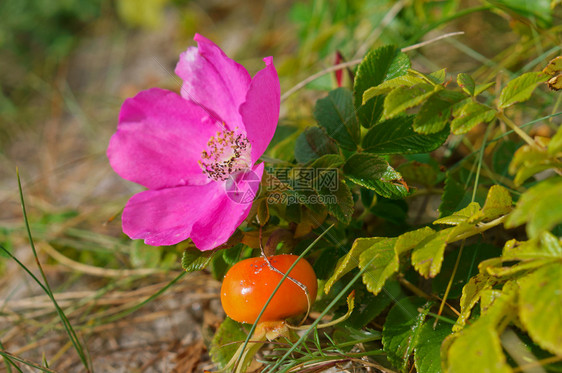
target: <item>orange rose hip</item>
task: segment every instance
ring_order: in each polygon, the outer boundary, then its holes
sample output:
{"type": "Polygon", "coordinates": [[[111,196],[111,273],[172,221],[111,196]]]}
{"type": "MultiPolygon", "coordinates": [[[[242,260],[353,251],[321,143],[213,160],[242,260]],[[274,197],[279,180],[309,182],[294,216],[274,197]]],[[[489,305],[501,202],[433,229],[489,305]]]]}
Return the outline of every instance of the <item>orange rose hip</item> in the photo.
{"type": "MultiPolygon", "coordinates": [[[[221,303],[227,315],[234,320],[245,323],[254,323],[259,313],[283,276],[269,267],[267,261],[262,257],[243,260],[235,264],[227,273],[224,278],[221,289],[221,303]]],[[[292,281],[286,278],[261,317],[259,321],[280,321],[306,312],[308,308],[308,301],[304,290],[292,281]]],[[[301,259],[288,275],[307,287],[311,303],[315,300],[317,292],[317,278],[311,265],[306,260],[301,259]]],[[[277,255],[268,258],[272,266],[284,274],[298,257],[294,255],[277,255]]]]}

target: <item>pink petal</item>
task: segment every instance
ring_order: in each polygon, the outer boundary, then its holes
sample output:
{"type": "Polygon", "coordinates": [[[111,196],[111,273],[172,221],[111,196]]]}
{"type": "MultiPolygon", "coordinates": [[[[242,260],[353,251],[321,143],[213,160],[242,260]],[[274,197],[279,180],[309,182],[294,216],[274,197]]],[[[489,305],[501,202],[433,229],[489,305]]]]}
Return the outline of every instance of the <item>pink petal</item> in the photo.
{"type": "Polygon", "coordinates": [[[184,185],[199,185],[207,183],[209,179],[202,171],[198,163],[210,137],[221,129],[202,108],[169,91],[155,88],[141,92],[134,97],[126,100],[121,109],[118,130],[111,138],[107,153],[111,165],[116,172],[125,179],[138,183],[152,189],[184,185]]]}
{"type": "Polygon", "coordinates": [[[191,233],[193,225],[198,219],[204,218],[209,210],[213,208],[212,203],[218,196],[223,197],[218,192],[217,183],[210,183],[205,185],[170,188],[159,190],[149,190],[134,195],[128,202],[124,208],[122,218],[123,232],[133,239],[144,239],[145,243],[151,245],[172,245],[187,239],[191,233]]]}
{"type": "Polygon", "coordinates": [[[223,198],[215,206],[208,206],[208,215],[203,219],[198,220],[193,226],[191,238],[199,250],[208,250],[216,247],[226,242],[236,229],[247,217],[250,211],[253,200],[258,191],[260,182],[264,171],[264,164],[262,163],[253,168],[251,172],[247,173],[243,180],[239,180],[235,188],[233,184],[226,183],[226,191],[223,190],[223,198]]]}
{"type": "Polygon", "coordinates": [[[253,79],[247,94],[245,103],[241,106],[240,110],[246,130],[247,136],[252,146],[252,161],[254,164],[267,148],[274,134],[277,124],[279,116],[280,100],[280,85],[276,70],[274,66],[272,57],[268,57],[264,59],[266,67],[257,73],[253,79]]]}
{"type": "Polygon", "coordinates": [[[244,131],[243,124],[238,109],[245,99],[251,78],[245,68],[230,58],[216,45],[211,41],[196,33],[194,39],[198,44],[198,48],[191,47],[181,54],[175,72],[184,81],[180,95],[185,98],[205,107],[210,113],[214,114],[216,121],[225,122],[226,126],[231,130],[237,127],[244,131]]]}
{"type": "Polygon", "coordinates": [[[211,182],[205,185],[189,186],[184,186],[159,190],[150,190],[139,193],[133,196],[126,205],[122,216],[123,232],[133,239],[144,239],[146,244],[158,246],[163,245],[172,245],[191,237],[197,248],[203,251],[212,249],[226,242],[240,224],[246,219],[251,207],[251,201],[242,200],[238,198],[245,192],[251,192],[256,193],[263,173],[263,163],[253,168],[254,176],[249,182],[241,181],[238,185],[240,189],[240,195],[235,194],[224,182],[211,182]],[[252,182],[257,179],[257,183],[252,182]]]}

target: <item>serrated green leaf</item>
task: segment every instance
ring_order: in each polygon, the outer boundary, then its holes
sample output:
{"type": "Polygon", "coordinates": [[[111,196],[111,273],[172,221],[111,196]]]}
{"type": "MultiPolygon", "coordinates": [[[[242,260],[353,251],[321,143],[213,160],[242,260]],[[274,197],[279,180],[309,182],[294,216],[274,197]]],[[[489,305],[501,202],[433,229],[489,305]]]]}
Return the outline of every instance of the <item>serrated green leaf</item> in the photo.
{"type": "Polygon", "coordinates": [[[239,343],[231,343],[236,342],[243,343],[246,338],[246,334],[242,330],[241,324],[227,317],[226,317],[217,330],[212,340],[209,353],[213,362],[220,366],[221,368],[227,365],[236,352],[239,346],[239,343]]]}
{"type": "Polygon", "coordinates": [[[531,274],[519,280],[520,289],[519,302],[519,314],[522,322],[531,337],[538,345],[556,355],[562,355],[562,265],[558,262],[547,266],[542,267],[531,274]]]}
{"type": "Polygon", "coordinates": [[[472,216],[468,221],[470,223],[476,223],[482,221],[488,221],[493,220],[509,213],[512,209],[512,199],[508,190],[502,186],[494,185],[489,189],[486,201],[482,210],[472,216]]]}
{"type": "Polygon", "coordinates": [[[458,331],[464,327],[471,314],[473,308],[479,300],[482,292],[488,289],[491,289],[495,282],[488,274],[480,273],[470,279],[467,284],[463,287],[460,302],[461,312],[453,329],[453,331],[458,331]]]}
{"type": "Polygon", "coordinates": [[[334,141],[330,138],[327,135],[320,127],[308,127],[298,137],[295,142],[294,154],[298,163],[307,163],[319,158],[324,155],[329,154],[337,153],[338,149],[334,141]]]}
{"type": "Polygon", "coordinates": [[[388,166],[388,162],[382,158],[373,154],[363,153],[356,153],[347,160],[343,168],[345,176],[357,184],[372,189],[374,181],[381,179],[387,170],[388,166]]]}
{"type": "Polygon", "coordinates": [[[375,155],[367,153],[359,153],[352,156],[344,166],[344,172],[348,178],[357,184],[375,191],[380,195],[386,198],[393,199],[401,199],[409,195],[409,190],[403,181],[402,176],[384,161],[387,167],[381,172],[379,168],[381,158],[375,155]],[[349,163],[350,159],[353,162],[349,163]],[[373,175],[371,178],[369,175],[373,175]]]}
{"type": "Polygon", "coordinates": [[[434,134],[428,135],[424,135],[417,133],[411,128],[414,120],[414,116],[400,116],[382,122],[371,128],[363,138],[362,146],[366,152],[377,154],[406,154],[425,153],[435,150],[445,142],[449,134],[448,128],[434,134]]]}
{"type": "Polygon", "coordinates": [[[363,282],[369,291],[376,295],[381,291],[385,283],[394,273],[398,271],[399,263],[398,257],[395,253],[394,246],[397,238],[383,238],[382,240],[378,238],[373,238],[370,247],[359,255],[359,268],[363,269],[367,267],[362,277],[363,282]]]}
{"type": "Polygon", "coordinates": [[[476,85],[475,92],[474,96],[477,96],[488,89],[496,84],[495,82],[490,82],[488,83],[476,85]]]}
{"type": "Polygon", "coordinates": [[[341,176],[338,171],[337,183],[337,187],[329,189],[326,185],[316,191],[321,198],[321,200],[328,210],[329,213],[345,224],[349,224],[354,210],[354,203],[351,191],[343,179],[342,174],[341,176]]]}
{"type": "Polygon", "coordinates": [[[357,111],[357,116],[360,122],[364,127],[368,128],[377,123],[382,113],[384,96],[375,97],[367,102],[363,106],[363,95],[366,90],[372,87],[380,84],[384,81],[406,74],[410,66],[410,62],[407,56],[399,51],[395,46],[384,46],[371,51],[367,54],[358,68],[355,76],[354,87],[354,104],[357,111]]]}
{"type": "Polygon", "coordinates": [[[543,232],[540,237],[540,240],[536,239],[520,242],[515,239],[507,241],[504,246],[502,255],[505,260],[521,260],[553,258],[552,259],[562,258],[562,242],[560,239],[548,232],[543,232]]]}
{"type": "Polygon", "coordinates": [[[214,254],[214,251],[201,251],[193,247],[189,247],[184,251],[181,262],[183,269],[187,272],[192,272],[202,270],[208,266],[214,254]]]}
{"type": "Polygon", "coordinates": [[[359,265],[359,256],[366,250],[376,243],[376,242],[384,240],[384,238],[359,238],[355,240],[350,251],[346,255],[339,259],[333,274],[326,282],[324,289],[325,293],[328,294],[334,284],[346,274],[348,273],[359,265]]]}
{"type": "Polygon", "coordinates": [[[437,323],[436,328],[433,328],[433,322],[426,321],[421,328],[418,339],[418,342],[414,352],[414,361],[416,369],[418,373],[442,373],[441,360],[441,346],[444,339],[451,334],[451,325],[441,322],[437,323]]]}
{"type": "Polygon", "coordinates": [[[415,269],[425,278],[434,277],[439,273],[443,259],[444,251],[447,244],[447,238],[448,238],[452,228],[448,228],[433,234],[420,241],[412,253],[411,261],[415,269]]]}
{"type": "Polygon", "coordinates": [[[446,68],[443,68],[443,69],[435,71],[431,73],[426,75],[429,81],[435,84],[442,84],[445,82],[446,78],[446,68]]]}
{"type": "Polygon", "coordinates": [[[475,96],[475,83],[472,77],[469,75],[465,73],[461,73],[457,75],[457,83],[463,90],[464,91],[471,96],[475,96]]]}
{"type": "Polygon", "coordinates": [[[528,72],[530,73],[525,73],[509,82],[501,91],[498,106],[499,109],[504,109],[516,103],[525,101],[529,99],[538,84],[547,80],[548,79],[548,75],[541,72],[528,72]]]}
{"type": "Polygon", "coordinates": [[[399,255],[413,249],[421,242],[427,238],[434,235],[436,232],[429,227],[424,227],[413,231],[407,232],[399,236],[395,245],[395,252],[399,255]]]}
{"type": "Polygon", "coordinates": [[[442,217],[450,215],[461,208],[468,205],[470,202],[470,197],[464,185],[456,179],[456,175],[449,172],[447,172],[445,180],[444,192],[441,198],[441,203],[439,207],[440,216],[442,217]]]}
{"type": "Polygon", "coordinates": [[[557,131],[556,133],[551,139],[548,145],[548,153],[551,155],[555,155],[561,152],[562,152],[562,126],[559,126],[557,131]]]}
{"type": "Polygon", "coordinates": [[[222,251],[224,261],[230,266],[234,265],[235,264],[240,260],[240,256],[245,246],[245,245],[240,243],[230,248],[224,250],[220,250],[222,251]]]}
{"type": "Polygon", "coordinates": [[[314,115],[319,125],[325,128],[328,136],[332,138],[344,148],[351,150],[356,149],[356,146],[360,141],[361,136],[359,123],[355,114],[355,109],[353,105],[353,97],[351,91],[345,88],[339,88],[330,92],[327,97],[317,100],[315,108],[314,115]]]}
{"type": "Polygon", "coordinates": [[[508,373],[512,372],[503,353],[499,336],[496,329],[503,319],[515,316],[515,293],[513,284],[507,283],[504,287],[502,292],[489,290],[480,291],[481,299],[485,298],[490,299],[490,303],[482,306],[483,314],[480,318],[459,333],[453,336],[454,340],[448,346],[445,370],[451,372],[491,372],[508,373]],[[486,291],[494,295],[491,297],[485,296],[486,291]],[[466,356],[470,356],[470,365],[466,361],[466,356]]]}
{"type": "Polygon", "coordinates": [[[371,99],[382,94],[386,94],[396,88],[401,87],[410,87],[422,83],[427,82],[422,78],[414,75],[409,74],[401,76],[388,80],[387,80],[376,86],[370,88],[366,90],[363,94],[363,99],[362,103],[364,104],[371,99]]]}
{"type": "Polygon", "coordinates": [[[562,222],[562,178],[558,177],[553,177],[542,182],[528,189],[520,198],[515,208],[508,217],[505,223],[506,228],[512,228],[527,222],[526,231],[530,238],[538,237],[542,232],[551,230],[556,225],[562,222]]]}
{"type": "Polygon", "coordinates": [[[383,336],[382,340],[383,346],[383,350],[387,353],[387,357],[391,363],[403,372],[407,372],[409,359],[415,348],[420,340],[421,329],[431,304],[420,298],[406,298],[398,301],[396,305],[392,308],[387,316],[386,321],[383,327],[383,336]]]}
{"type": "Polygon", "coordinates": [[[431,134],[436,133],[444,129],[451,118],[452,107],[452,103],[441,98],[440,95],[436,94],[431,96],[424,102],[414,120],[413,128],[417,133],[426,134],[431,134]]]}
{"type": "Polygon", "coordinates": [[[406,110],[419,105],[443,87],[439,86],[433,86],[427,83],[423,83],[410,87],[399,87],[390,92],[386,97],[384,101],[384,107],[383,114],[384,118],[388,119],[402,113],[406,110]]]}
{"type": "Polygon", "coordinates": [[[506,362],[506,358],[502,351],[501,343],[498,335],[494,328],[487,325],[478,328],[472,327],[463,330],[461,336],[457,337],[449,348],[447,360],[449,364],[446,368],[446,372],[471,373],[477,372],[500,373],[510,373],[513,371],[506,362]],[[470,357],[470,362],[467,362],[467,357],[470,357]]]}
{"type": "Polygon", "coordinates": [[[360,299],[359,296],[360,306],[355,308],[354,312],[351,315],[346,321],[345,324],[349,324],[355,328],[359,329],[363,328],[379,315],[392,303],[394,299],[385,286],[381,292],[375,296],[364,289],[364,294],[360,299]]]}
{"type": "Polygon", "coordinates": [[[458,211],[453,213],[452,215],[443,217],[434,221],[433,224],[456,225],[466,222],[480,211],[480,205],[476,202],[471,202],[468,206],[458,211]]]}
{"type": "Polygon", "coordinates": [[[337,154],[326,154],[315,160],[310,164],[310,168],[321,169],[332,169],[337,168],[343,164],[344,162],[341,156],[337,154]]]}
{"type": "Polygon", "coordinates": [[[486,123],[492,121],[495,117],[495,111],[488,107],[479,103],[469,100],[469,101],[455,109],[453,113],[454,118],[451,123],[451,131],[455,134],[463,134],[471,130],[472,128],[481,123],[486,123]]]}

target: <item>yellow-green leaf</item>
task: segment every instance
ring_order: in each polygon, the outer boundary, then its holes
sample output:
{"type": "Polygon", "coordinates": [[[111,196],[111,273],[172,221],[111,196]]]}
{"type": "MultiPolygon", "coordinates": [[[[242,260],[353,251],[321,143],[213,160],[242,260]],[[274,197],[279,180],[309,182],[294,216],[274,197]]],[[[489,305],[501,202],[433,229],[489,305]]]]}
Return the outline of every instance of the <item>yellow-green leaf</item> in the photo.
{"type": "Polygon", "coordinates": [[[529,99],[538,84],[546,81],[549,77],[548,75],[542,72],[528,72],[512,80],[502,89],[498,104],[498,109],[504,109],[516,103],[525,101],[529,99]]]}
{"type": "Polygon", "coordinates": [[[328,294],[333,285],[346,274],[348,273],[359,265],[359,256],[367,249],[378,242],[384,240],[384,238],[376,237],[370,238],[359,238],[355,240],[350,251],[346,255],[339,259],[333,274],[327,281],[324,288],[325,293],[328,294]]]}
{"type": "Polygon", "coordinates": [[[397,238],[385,238],[374,240],[369,248],[361,253],[359,260],[359,268],[366,269],[362,277],[364,283],[369,291],[376,295],[381,291],[387,279],[391,277],[394,273],[398,271],[399,265],[398,257],[395,254],[394,248],[397,238]]]}
{"type": "Polygon", "coordinates": [[[507,189],[498,185],[494,185],[489,189],[486,201],[481,211],[473,215],[468,221],[470,223],[476,223],[484,220],[488,221],[493,220],[508,213],[512,210],[512,198],[507,189]]]}
{"type": "Polygon", "coordinates": [[[412,254],[411,260],[414,267],[424,278],[434,277],[438,274],[441,268],[445,248],[447,244],[447,240],[451,228],[434,233],[433,235],[427,237],[417,245],[412,254]]]}
{"type": "Polygon", "coordinates": [[[562,266],[560,262],[556,262],[551,265],[545,266],[537,270],[531,274],[519,280],[520,287],[519,302],[519,313],[521,321],[531,337],[538,345],[556,355],[562,355],[562,266]]]}
{"type": "Polygon", "coordinates": [[[496,114],[494,110],[484,105],[471,100],[469,100],[465,103],[457,107],[453,113],[454,118],[451,123],[451,130],[453,134],[464,134],[480,123],[486,123],[492,121],[496,114]]]}
{"type": "Polygon", "coordinates": [[[449,216],[443,217],[437,220],[432,224],[456,225],[458,225],[469,220],[469,219],[480,211],[480,205],[476,202],[471,202],[468,206],[456,212],[449,216]]]}

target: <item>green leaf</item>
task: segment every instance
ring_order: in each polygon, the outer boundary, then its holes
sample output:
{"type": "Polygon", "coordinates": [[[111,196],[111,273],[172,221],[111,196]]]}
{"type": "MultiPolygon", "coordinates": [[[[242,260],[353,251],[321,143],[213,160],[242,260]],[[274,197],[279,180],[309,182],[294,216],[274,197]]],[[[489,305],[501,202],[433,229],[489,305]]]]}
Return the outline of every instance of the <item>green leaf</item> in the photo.
{"type": "Polygon", "coordinates": [[[482,210],[472,216],[468,221],[470,223],[476,223],[482,221],[490,221],[507,214],[512,211],[512,199],[508,190],[502,186],[494,185],[489,189],[486,201],[482,210]]]}
{"type": "Polygon", "coordinates": [[[308,127],[302,132],[296,140],[294,152],[297,162],[302,163],[307,163],[327,154],[336,153],[338,150],[336,145],[332,139],[328,137],[322,129],[318,127],[308,127]]]}
{"type": "Polygon", "coordinates": [[[411,260],[414,267],[424,278],[434,277],[439,273],[443,259],[444,251],[447,244],[447,240],[452,228],[448,228],[433,234],[425,238],[420,242],[418,244],[412,253],[411,260]]]}
{"type": "Polygon", "coordinates": [[[542,182],[528,189],[520,198],[515,208],[506,220],[505,225],[509,229],[527,222],[526,231],[530,238],[538,237],[542,232],[551,230],[556,225],[562,222],[562,178],[558,177],[553,177],[542,182]]]}
{"type": "Polygon", "coordinates": [[[464,134],[480,123],[486,123],[492,121],[495,117],[495,111],[488,107],[479,103],[470,100],[455,109],[453,113],[454,118],[451,124],[451,129],[453,134],[464,134]]]}
{"type": "Polygon", "coordinates": [[[456,173],[447,172],[445,180],[444,192],[441,199],[441,203],[439,207],[440,216],[445,216],[450,215],[461,208],[467,206],[470,202],[470,196],[464,184],[458,181],[456,173]]]}
{"type": "Polygon", "coordinates": [[[245,246],[245,245],[240,243],[230,248],[224,250],[220,250],[222,251],[224,261],[230,266],[234,265],[235,264],[240,260],[240,256],[245,246]]]}
{"type": "Polygon", "coordinates": [[[354,242],[350,251],[346,255],[339,259],[333,274],[326,282],[324,289],[325,293],[328,294],[334,284],[346,274],[348,273],[359,265],[359,256],[366,250],[378,241],[381,241],[385,238],[357,238],[354,242]]]}
{"type": "Polygon", "coordinates": [[[446,78],[446,68],[443,68],[443,69],[435,71],[427,75],[425,75],[429,81],[433,83],[434,84],[442,84],[445,82],[446,78]]]}
{"type": "Polygon", "coordinates": [[[211,261],[214,254],[214,251],[201,251],[194,247],[188,247],[184,252],[181,260],[182,268],[187,272],[192,272],[201,270],[207,267],[211,261]]]}
{"type": "Polygon", "coordinates": [[[242,330],[241,324],[227,317],[226,317],[217,330],[211,342],[209,354],[213,362],[220,366],[222,368],[229,362],[236,352],[239,346],[239,343],[243,343],[246,338],[246,334],[242,330]],[[234,342],[240,342],[238,343],[232,343],[234,342]]]}
{"type": "Polygon", "coordinates": [[[439,86],[435,86],[427,83],[422,83],[411,87],[401,87],[393,90],[387,95],[384,101],[384,107],[383,116],[388,119],[402,113],[408,109],[419,105],[443,87],[439,86]]]}
{"type": "Polygon", "coordinates": [[[472,327],[463,330],[461,336],[455,339],[449,349],[447,358],[448,364],[445,371],[449,372],[462,373],[487,372],[492,373],[511,373],[512,371],[506,361],[505,355],[503,354],[500,340],[494,328],[488,324],[478,328],[472,327]],[[467,361],[467,357],[470,357],[470,362],[467,361]]]}
{"type": "Polygon", "coordinates": [[[354,210],[354,203],[352,194],[350,189],[345,182],[338,171],[337,183],[337,187],[333,188],[329,188],[328,186],[324,186],[317,191],[323,203],[327,208],[329,213],[330,213],[340,221],[346,224],[349,224],[354,210]]]}
{"type": "Polygon", "coordinates": [[[520,289],[519,302],[519,314],[522,322],[531,337],[538,345],[556,355],[562,355],[562,266],[559,261],[551,265],[545,266],[537,270],[531,274],[519,280],[520,289]]]}
{"type": "Polygon", "coordinates": [[[471,314],[472,309],[480,299],[481,293],[486,290],[491,289],[494,284],[494,280],[491,279],[489,275],[480,273],[470,279],[467,284],[463,287],[460,302],[461,312],[453,329],[453,331],[458,331],[464,327],[471,314]]]}
{"type": "MultiPolygon", "coordinates": [[[[361,298],[357,297],[360,306],[356,307],[350,317],[346,321],[345,323],[359,329],[363,328],[384,311],[394,301],[394,297],[389,292],[386,285],[379,294],[375,296],[365,289],[363,291],[364,294],[361,298]]],[[[358,292],[356,289],[356,295],[358,292]]]]}
{"type": "Polygon", "coordinates": [[[543,232],[540,237],[540,240],[536,239],[520,242],[515,239],[507,241],[504,246],[502,255],[505,260],[517,260],[540,259],[550,258],[555,259],[562,259],[562,242],[560,239],[548,232],[543,232]]]}
{"type": "Polygon", "coordinates": [[[462,89],[464,91],[471,96],[475,96],[475,83],[472,77],[469,75],[465,73],[461,73],[457,75],[457,83],[462,89]]]}
{"type": "Polygon", "coordinates": [[[422,83],[426,83],[426,80],[416,75],[407,74],[402,76],[401,76],[385,81],[378,85],[370,88],[365,91],[363,95],[363,104],[367,103],[371,99],[375,97],[389,92],[396,88],[401,87],[410,87],[422,83]]]}
{"type": "Polygon", "coordinates": [[[330,92],[327,97],[317,100],[315,108],[314,115],[319,125],[325,128],[328,135],[339,143],[342,147],[350,150],[354,150],[361,139],[360,126],[355,113],[355,109],[353,105],[353,97],[351,91],[345,88],[339,88],[330,92]]]}
{"type": "Polygon", "coordinates": [[[363,274],[363,282],[369,291],[376,295],[381,291],[385,283],[394,273],[398,271],[399,263],[398,257],[393,249],[397,238],[384,238],[382,239],[378,238],[366,238],[362,240],[370,240],[370,244],[369,248],[361,253],[359,257],[359,267],[362,269],[367,268],[363,274]]]}
{"type": "Polygon", "coordinates": [[[387,357],[392,364],[403,372],[407,372],[409,359],[419,341],[423,323],[430,308],[430,304],[424,300],[419,298],[405,298],[396,303],[387,316],[386,321],[383,327],[383,336],[382,340],[383,346],[383,350],[387,353],[387,357]],[[421,312],[417,310],[421,308],[421,312]]]}
{"type": "Polygon", "coordinates": [[[374,181],[381,179],[387,170],[388,166],[388,162],[382,158],[378,156],[366,153],[356,153],[347,160],[343,168],[345,176],[357,184],[372,189],[374,181]]]}
{"type": "Polygon", "coordinates": [[[476,202],[471,202],[468,206],[458,211],[453,213],[452,215],[443,217],[434,221],[433,224],[456,225],[469,221],[470,218],[477,214],[480,210],[480,205],[476,202]]]}
{"type": "Polygon", "coordinates": [[[417,133],[426,134],[431,134],[436,133],[444,129],[451,118],[452,107],[453,103],[445,99],[444,100],[440,94],[435,94],[430,97],[424,102],[414,120],[413,128],[417,133]]]}
{"type": "Polygon", "coordinates": [[[541,72],[528,72],[510,81],[501,91],[498,106],[499,109],[504,109],[516,103],[525,101],[529,99],[534,91],[538,83],[544,82],[548,79],[548,75],[541,72]]]}
{"type": "MultiPolygon", "coordinates": [[[[548,145],[548,153],[551,155],[555,155],[561,152],[562,152],[562,126],[559,126],[557,131],[556,133],[551,139],[548,145]]],[[[562,62],[562,57],[561,60],[562,62]]]]}
{"type": "Polygon", "coordinates": [[[391,199],[402,199],[408,195],[409,191],[400,174],[396,171],[385,161],[381,158],[375,155],[367,153],[358,153],[350,157],[343,168],[345,175],[355,183],[375,191],[383,197],[391,199]],[[382,169],[383,162],[386,164],[385,169],[382,169]]]}
{"type": "Polygon", "coordinates": [[[404,154],[425,153],[435,150],[445,142],[449,134],[449,129],[447,128],[435,134],[429,135],[424,135],[417,133],[411,128],[414,120],[414,116],[399,116],[382,122],[373,127],[368,131],[363,140],[362,145],[366,152],[377,154],[404,154]]]}
{"type": "Polygon", "coordinates": [[[475,96],[477,96],[488,89],[496,84],[495,82],[488,82],[490,83],[481,84],[477,85],[475,89],[475,96]]]}
{"type": "Polygon", "coordinates": [[[310,165],[311,168],[318,169],[332,169],[337,168],[343,164],[344,162],[341,156],[337,154],[327,154],[313,161],[310,165]]]}
{"type": "Polygon", "coordinates": [[[444,339],[451,334],[451,325],[441,322],[437,323],[436,328],[433,328],[433,322],[426,321],[421,328],[419,333],[418,342],[414,352],[414,361],[417,373],[442,373],[441,362],[441,346],[444,339]]]}
{"type": "Polygon", "coordinates": [[[436,232],[429,227],[424,227],[413,231],[407,232],[399,236],[395,245],[395,252],[399,255],[413,249],[422,241],[431,236],[433,236],[436,232]]]}
{"type": "Polygon", "coordinates": [[[455,339],[451,342],[444,341],[448,347],[445,370],[451,372],[489,372],[508,373],[512,371],[507,362],[502,350],[500,339],[497,330],[502,321],[515,316],[515,287],[513,283],[507,283],[501,291],[487,289],[488,295],[483,294],[487,291],[480,291],[481,305],[483,312],[480,318],[459,333],[448,338],[455,339]],[[470,356],[470,365],[466,361],[466,356],[470,356]],[[484,298],[491,301],[484,303],[484,298]]]}
{"type": "Polygon", "coordinates": [[[371,51],[367,54],[358,68],[355,76],[354,87],[354,104],[357,111],[357,116],[360,122],[364,127],[368,128],[377,123],[382,113],[383,107],[384,96],[374,97],[363,105],[363,95],[366,90],[382,83],[383,81],[392,79],[399,76],[405,75],[410,66],[410,62],[407,56],[399,51],[395,46],[384,46],[371,51]]]}

